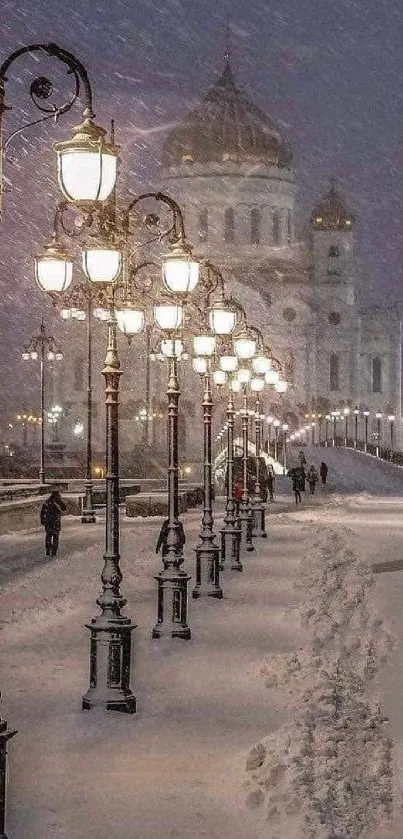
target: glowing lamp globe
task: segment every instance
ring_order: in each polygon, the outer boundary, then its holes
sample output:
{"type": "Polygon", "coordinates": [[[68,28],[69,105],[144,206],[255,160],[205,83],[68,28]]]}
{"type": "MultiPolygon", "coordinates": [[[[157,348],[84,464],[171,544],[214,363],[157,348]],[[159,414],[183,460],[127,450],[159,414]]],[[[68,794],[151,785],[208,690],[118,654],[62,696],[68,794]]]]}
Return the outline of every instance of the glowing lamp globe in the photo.
{"type": "Polygon", "coordinates": [[[197,285],[199,280],[200,268],[200,261],[192,256],[192,248],[184,242],[180,242],[172,246],[170,253],[163,257],[162,264],[162,277],[165,288],[169,291],[176,294],[183,295],[193,292],[197,285]]]}
{"type": "Polygon", "coordinates": [[[22,360],[25,361],[26,361],[30,359],[30,354],[28,353],[30,352],[24,351],[21,356],[22,360]]]}
{"type": "Polygon", "coordinates": [[[271,362],[269,358],[263,354],[257,354],[252,360],[252,368],[254,372],[259,375],[263,375],[269,370],[271,366],[271,362]]]}
{"type": "Polygon", "coordinates": [[[250,381],[250,386],[251,390],[255,392],[259,392],[263,390],[265,384],[264,380],[259,378],[253,377],[250,381]]]}
{"type": "Polygon", "coordinates": [[[120,330],[126,337],[130,338],[135,335],[140,333],[143,329],[144,325],[144,311],[133,309],[129,307],[120,307],[115,309],[115,312],[117,324],[120,330]]]}
{"type": "Polygon", "coordinates": [[[73,262],[68,255],[64,248],[55,241],[50,244],[45,246],[43,253],[35,257],[35,278],[37,283],[41,290],[46,292],[61,293],[65,291],[71,283],[73,271],[73,262]]]}
{"type": "Polygon", "coordinates": [[[215,370],[213,373],[213,379],[214,383],[218,386],[222,386],[226,383],[227,375],[225,371],[221,370],[215,370]]]}
{"type": "Polygon", "coordinates": [[[208,366],[208,362],[206,358],[202,357],[196,357],[194,358],[193,359],[192,364],[194,372],[201,374],[205,374],[207,372],[208,366]]]}
{"type": "Polygon", "coordinates": [[[179,339],[163,339],[161,342],[161,352],[163,357],[168,358],[181,358],[184,349],[183,342],[179,339]]]}
{"type": "Polygon", "coordinates": [[[274,370],[270,370],[266,372],[265,376],[265,380],[267,384],[271,385],[275,385],[278,381],[280,377],[279,373],[274,370]]]}
{"type": "Polygon", "coordinates": [[[120,250],[109,245],[83,249],[82,262],[83,270],[88,280],[94,283],[112,283],[116,281],[120,274],[122,261],[122,255],[120,250]]]}
{"type": "Polygon", "coordinates": [[[251,377],[251,372],[249,369],[245,368],[240,368],[237,372],[236,376],[240,384],[246,384],[250,381],[251,377]]]}
{"type": "Polygon", "coordinates": [[[234,338],[234,347],[236,355],[242,360],[247,360],[251,359],[254,355],[256,350],[256,340],[250,337],[247,332],[242,332],[244,333],[240,333],[238,337],[234,338]]]}
{"type": "Polygon", "coordinates": [[[109,320],[110,316],[110,310],[101,307],[97,307],[93,309],[93,316],[100,321],[105,321],[109,320]]]}
{"type": "Polygon", "coordinates": [[[233,379],[230,384],[231,390],[235,393],[239,393],[241,390],[242,385],[240,381],[236,379],[233,379]]]}
{"type": "Polygon", "coordinates": [[[206,335],[202,335],[193,337],[193,345],[194,353],[199,356],[211,357],[214,353],[215,350],[216,340],[214,336],[206,335]]]}
{"type": "Polygon", "coordinates": [[[287,391],[288,387],[288,383],[282,380],[277,380],[279,381],[275,382],[274,387],[275,391],[279,393],[284,393],[287,391]]]}
{"type": "Polygon", "coordinates": [[[228,335],[232,333],[236,326],[237,314],[229,304],[225,304],[225,301],[220,301],[213,305],[209,314],[209,319],[210,327],[215,335],[228,335]]]}
{"type": "Polygon", "coordinates": [[[61,351],[57,351],[55,354],[55,360],[57,361],[61,361],[63,358],[63,353],[61,351]]]}
{"type": "Polygon", "coordinates": [[[160,305],[154,306],[154,318],[157,325],[161,330],[170,332],[174,331],[180,327],[182,323],[183,313],[183,308],[181,305],[173,304],[164,304],[160,305]]]}
{"type": "Polygon", "coordinates": [[[59,185],[66,199],[72,202],[103,202],[108,198],[115,186],[119,148],[114,143],[105,141],[106,130],[96,125],[90,117],[86,117],[81,125],[73,128],[74,135],[70,140],[53,143],[53,147],[57,154],[58,176],[59,185]]]}
{"type": "Polygon", "coordinates": [[[219,360],[220,368],[227,373],[236,371],[238,364],[238,359],[236,355],[222,355],[219,360]]]}

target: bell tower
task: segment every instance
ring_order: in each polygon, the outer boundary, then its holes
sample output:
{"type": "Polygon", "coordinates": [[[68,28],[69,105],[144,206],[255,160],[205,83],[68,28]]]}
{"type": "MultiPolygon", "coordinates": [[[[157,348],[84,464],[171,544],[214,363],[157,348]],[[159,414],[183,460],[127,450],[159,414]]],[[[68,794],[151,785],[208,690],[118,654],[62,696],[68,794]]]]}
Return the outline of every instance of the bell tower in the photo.
{"type": "Polygon", "coordinates": [[[324,286],[328,291],[332,289],[343,302],[349,305],[354,304],[354,276],[353,239],[354,217],[348,210],[344,202],[336,191],[334,178],[331,178],[331,185],[330,190],[313,210],[310,220],[311,234],[311,276],[313,284],[324,286]]]}

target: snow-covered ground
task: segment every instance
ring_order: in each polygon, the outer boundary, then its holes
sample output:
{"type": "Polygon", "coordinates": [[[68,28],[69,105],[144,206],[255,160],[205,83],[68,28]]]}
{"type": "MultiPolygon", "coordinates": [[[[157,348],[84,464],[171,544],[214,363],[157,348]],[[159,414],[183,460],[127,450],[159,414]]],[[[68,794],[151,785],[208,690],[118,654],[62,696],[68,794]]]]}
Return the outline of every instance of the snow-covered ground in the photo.
{"type": "MultiPolygon", "coordinates": [[[[268,538],[244,558],[244,574],[223,573],[223,601],[189,600],[192,641],[153,642],[149,636],[156,617],[155,575],[160,561],[154,554],[157,523],[127,521],[122,528],[123,591],[129,602],[125,610],[139,626],[133,633],[132,686],[138,700],[138,713],[130,717],[95,711],[81,713],[80,697],[88,686],[88,635],[83,624],[99,610],[95,603],[102,564],[102,525],[98,526],[99,539],[92,545],[67,553],[67,530],[60,557],[6,582],[0,594],[2,622],[2,713],[20,733],[10,742],[9,839],[191,839],[205,836],[214,839],[354,839],[401,839],[403,824],[399,790],[403,779],[403,622],[401,615],[403,580],[400,572],[372,574],[383,567],[398,568],[403,554],[403,470],[361,455],[331,450],[307,450],[307,464],[325,459],[329,466],[329,485],[295,509],[289,480],[277,478],[279,491],[290,493],[269,509],[268,538]]],[[[186,567],[194,578],[192,549],[201,513],[190,513],[184,519],[187,534],[186,567]]],[[[10,547],[31,536],[0,538],[0,560],[10,547]]]]}

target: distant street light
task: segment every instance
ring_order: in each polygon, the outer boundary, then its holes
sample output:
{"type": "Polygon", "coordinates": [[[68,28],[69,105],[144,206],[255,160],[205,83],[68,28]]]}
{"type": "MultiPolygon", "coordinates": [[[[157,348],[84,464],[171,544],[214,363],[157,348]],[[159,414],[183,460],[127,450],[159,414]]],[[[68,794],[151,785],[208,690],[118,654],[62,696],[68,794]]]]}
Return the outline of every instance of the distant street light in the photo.
{"type": "Polygon", "coordinates": [[[358,419],[360,412],[359,408],[357,406],[354,410],[354,422],[355,420],[354,429],[354,449],[357,449],[358,439],[358,419]]]}
{"type": "Polygon", "coordinates": [[[365,420],[365,438],[364,449],[365,453],[367,453],[368,445],[368,419],[370,415],[370,411],[366,408],[363,412],[363,413],[365,420]]]}
{"type": "Polygon", "coordinates": [[[344,443],[344,447],[347,448],[348,442],[348,418],[350,413],[350,409],[346,406],[343,411],[345,422],[345,428],[344,443]]]}
{"type": "Polygon", "coordinates": [[[395,416],[390,414],[388,417],[388,421],[390,425],[390,460],[393,460],[394,440],[394,428],[395,416]]]}
{"type": "Polygon", "coordinates": [[[382,412],[378,411],[376,414],[377,424],[377,436],[376,453],[376,457],[380,457],[381,435],[381,421],[383,416],[382,412]]]}

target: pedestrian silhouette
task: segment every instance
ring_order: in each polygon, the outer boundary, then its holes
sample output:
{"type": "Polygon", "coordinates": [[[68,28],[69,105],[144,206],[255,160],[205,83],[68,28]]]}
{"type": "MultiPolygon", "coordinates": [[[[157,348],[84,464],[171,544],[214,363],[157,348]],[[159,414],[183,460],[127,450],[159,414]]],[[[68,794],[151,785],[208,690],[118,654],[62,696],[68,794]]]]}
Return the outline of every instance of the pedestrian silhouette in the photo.
{"type": "Polygon", "coordinates": [[[53,490],[49,497],[42,506],[40,516],[40,520],[45,529],[45,548],[47,556],[56,556],[59,545],[59,537],[61,526],[61,514],[66,510],[66,506],[62,499],[58,490],[53,490]]]}

